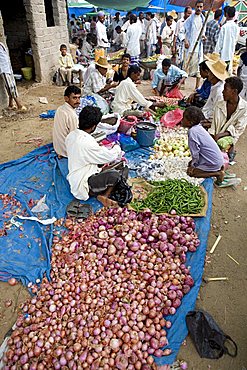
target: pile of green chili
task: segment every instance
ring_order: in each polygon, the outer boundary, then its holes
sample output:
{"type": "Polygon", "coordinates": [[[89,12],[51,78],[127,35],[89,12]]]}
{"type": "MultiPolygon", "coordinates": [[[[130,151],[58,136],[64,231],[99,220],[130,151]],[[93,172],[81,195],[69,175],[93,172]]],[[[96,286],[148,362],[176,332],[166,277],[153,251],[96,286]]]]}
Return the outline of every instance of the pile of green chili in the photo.
{"type": "Polygon", "coordinates": [[[137,211],[141,211],[148,208],[154,213],[162,214],[163,213],[175,213],[179,215],[186,214],[199,214],[204,206],[205,204],[204,194],[202,193],[201,188],[190,183],[184,179],[169,179],[164,181],[155,181],[150,183],[154,186],[154,189],[149,193],[145,199],[133,201],[131,204],[132,208],[137,211]]]}
{"type": "Polygon", "coordinates": [[[183,109],[183,107],[181,107],[174,105],[170,105],[172,106],[166,106],[163,108],[157,108],[155,112],[154,119],[155,117],[155,121],[159,121],[163,115],[169,111],[176,110],[174,109],[180,108],[178,109],[183,109]]]}

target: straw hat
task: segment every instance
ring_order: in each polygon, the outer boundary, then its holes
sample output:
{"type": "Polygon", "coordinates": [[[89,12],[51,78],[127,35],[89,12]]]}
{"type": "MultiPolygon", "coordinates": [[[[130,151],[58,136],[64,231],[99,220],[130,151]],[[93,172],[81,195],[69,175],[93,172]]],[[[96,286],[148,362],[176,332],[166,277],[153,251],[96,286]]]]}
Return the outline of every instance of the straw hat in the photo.
{"type": "Polygon", "coordinates": [[[211,53],[212,54],[208,53],[205,55],[205,60],[214,61],[220,60],[220,54],[215,52],[211,53]]]}
{"type": "Polygon", "coordinates": [[[213,74],[216,77],[220,80],[223,81],[227,78],[229,77],[229,73],[226,70],[227,65],[226,64],[224,61],[220,60],[216,61],[206,61],[206,64],[209,69],[213,74]]]}
{"type": "Polygon", "coordinates": [[[177,19],[178,16],[175,10],[173,10],[167,13],[168,16],[172,16],[174,18],[172,19],[177,19]]]}
{"type": "Polygon", "coordinates": [[[107,59],[103,57],[100,57],[96,63],[95,61],[95,65],[99,65],[97,66],[107,69],[111,68],[111,67],[110,63],[109,65],[107,59]]]}

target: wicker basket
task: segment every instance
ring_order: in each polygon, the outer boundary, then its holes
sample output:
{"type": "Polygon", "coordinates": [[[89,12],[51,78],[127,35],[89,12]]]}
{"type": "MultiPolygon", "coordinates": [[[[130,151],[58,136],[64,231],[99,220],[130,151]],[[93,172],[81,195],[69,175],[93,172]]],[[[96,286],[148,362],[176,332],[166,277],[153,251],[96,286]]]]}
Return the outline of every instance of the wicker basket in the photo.
{"type": "Polygon", "coordinates": [[[142,67],[145,69],[156,69],[157,63],[157,61],[153,61],[147,62],[140,61],[141,68],[142,67]]]}
{"type": "Polygon", "coordinates": [[[114,59],[108,60],[108,63],[115,65],[116,64],[120,64],[121,60],[120,58],[118,59],[114,59]]]}

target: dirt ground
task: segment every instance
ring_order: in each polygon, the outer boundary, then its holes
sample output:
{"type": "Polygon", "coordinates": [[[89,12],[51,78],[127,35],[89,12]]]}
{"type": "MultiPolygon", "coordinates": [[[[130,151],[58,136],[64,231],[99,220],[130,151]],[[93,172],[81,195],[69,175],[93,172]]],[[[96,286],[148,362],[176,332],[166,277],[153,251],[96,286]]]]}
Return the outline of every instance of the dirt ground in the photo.
{"type": "MultiPolygon", "coordinates": [[[[211,313],[222,329],[234,339],[238,346],[238,354],[236,358],[232,358],[226,355],[218,360],[209,360],[200,358],[189,338],[187,338],[178,355],[178,359],[184,359],[188,364],[188,370],[247,370],[247,309],[246,290],[247,262],[245,249],[247,237],[247,175],[246,153],[247,131],[237,145],[237,163],[229,169],[242,179],[242,183],[237,188],[215,189],[213,197],[213,212],[211,222],[211,230],[208,243],[208,252],[219,234],[223,236],[215,251],[208,259],[205,268],[204,277],[227,277],[228,281],[222,281],[203,283],[201,288],[196,307],[201,308],[211,313]],[[227,253],[233,257],[238,263],[236,263],[228,257],[227,253]]],[[[53,120],[41,120],[38,115],[48,109],[55,109],[63,103],[63,87],[26,83],[20,83],[18,87],[21,99],[29,109],[26,114],[4,111],[0,112],[0,121],[1,139],[0,154],[1,162],[17,159],[37,147],[38,143],[44,144],[52,142],[52,130],[53,120]],[[47,105],[39,103],[39,97],[45,97],[49,100],[47,105]]],[[[16,319],[20,304],[29,296],[27,290],[19,284],[11,288],[7,283],[0,283],[0,343],[16,319]],[[8,299],[12,299],[13,303],[7,309],[4,302],[8,299]]],[[[149,83],[144,81],[139,89],[149,96],[151,90],[149,83]]],[[[192,90],[194,83],[193,79],[186,81],[185,96],[192,90]]]]}

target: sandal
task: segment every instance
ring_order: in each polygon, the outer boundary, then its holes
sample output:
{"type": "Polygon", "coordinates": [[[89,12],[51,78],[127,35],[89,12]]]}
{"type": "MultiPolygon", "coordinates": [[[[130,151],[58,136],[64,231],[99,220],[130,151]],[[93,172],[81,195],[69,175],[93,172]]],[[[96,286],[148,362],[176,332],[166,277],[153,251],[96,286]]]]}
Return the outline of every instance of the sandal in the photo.
{"type": "Polygon", "coordinates": [[[77,219],[86,219],[92,215],[93,214],[93,210],[90,204],[83,204],[78,200],[74,200],[70,202],[67,207],[66,210],[67,215],[71,217],[75,217],[77,219]]]}
{"type": "Polygon", "coordinates": [[[67,205],[66,210],[67,215],[72,217],[76,217],[78,213],[78,208],[80,204],[80,201],[78,200],[73,200],[67,205]]]}
{"type": "Polygon", "coordinates": [[[86,204],[80,204],[79,208],[78,209],[78,213],[76,218],[79,219],[86,219],[91,216],[93,215],[93,210],[91,206],[92,205],[86,204]]]}
{"type": "Polygon", "coordinates": [[[236,178],[236,174],[231,173],[227,171],[225,171],[225,174],[224,179],[227,179],[236,178]]]}
{"type": "Polygon", "coordinates": [[[221,188],[229,187],[239,185],[241,183],[241,179],[239,178],[231,178],[227,179],[224,179],[221,183],[217,182],[214,183],[215,186],[221,188]]]}

